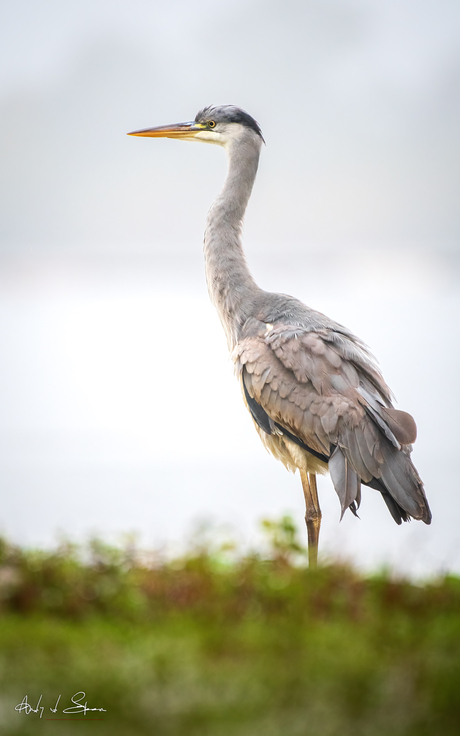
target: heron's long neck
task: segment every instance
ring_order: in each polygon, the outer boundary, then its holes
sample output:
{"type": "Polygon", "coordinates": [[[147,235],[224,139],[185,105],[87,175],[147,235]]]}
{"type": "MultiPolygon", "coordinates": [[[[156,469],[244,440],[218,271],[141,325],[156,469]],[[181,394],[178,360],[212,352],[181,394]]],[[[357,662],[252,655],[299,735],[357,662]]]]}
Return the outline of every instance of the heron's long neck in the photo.
{"type": "Polygon", "coordinates": [[[228,174],[221,192],[213,204],[208,214],[204,239],[204,249],[207,283],[210,296],[217,310],[227,336],[229,348],[233,349],[238,339],[241,327],[251,314],[255,298],[260,291],[251,275],[246,262],[241,243],[241,231],[243,218],[256,176],[260,151],[260,143],[251,139],[231,146],[228,152],[229,165],[228,174]]]}

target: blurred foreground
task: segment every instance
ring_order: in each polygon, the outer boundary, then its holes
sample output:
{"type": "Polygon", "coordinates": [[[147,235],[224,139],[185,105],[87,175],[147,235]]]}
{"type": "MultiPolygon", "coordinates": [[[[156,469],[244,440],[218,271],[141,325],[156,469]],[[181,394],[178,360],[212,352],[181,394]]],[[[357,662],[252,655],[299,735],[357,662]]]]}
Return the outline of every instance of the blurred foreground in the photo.
{"type": "Polygon", "coordinates": [[[309,572],[291,520],[286,516],[278,522],[265,522],[267,550],[242,556],[230,543],[214,543],[197,539],[184,557],[172,559],[139,551],[131,544],[120,550],[96,540],[83,549],[64,542],[55,552],[23,550],[3,542],[0,553],[0,672],[1,684],[0,725],[2,734],[75,733],[65,719],[95,720],[85,727],[100,735],[135,734],[217,736],[333,734],[360,736],[377,734],[408,735],[457,734],[460,721],[460,578],[448,575],[419,585],[381,573],[365,577],[349,567],[331,564],[309,572]],[[84,690],[83,703],[105,711],[64,714],[73,694],[84,690]],[[25,697],[34,709],[40,697],[43,714],[14,709],[25,697]],[[61,694],[56,713],[51,712],[61,694]]]}

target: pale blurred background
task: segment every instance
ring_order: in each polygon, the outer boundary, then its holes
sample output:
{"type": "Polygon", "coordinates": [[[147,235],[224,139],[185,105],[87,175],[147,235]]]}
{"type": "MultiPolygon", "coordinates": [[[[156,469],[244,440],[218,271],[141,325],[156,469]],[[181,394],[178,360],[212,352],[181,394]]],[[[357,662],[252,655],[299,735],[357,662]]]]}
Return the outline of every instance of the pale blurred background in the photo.
{"type": "Polygon", "coordinates": [[[224,337],[205,290],[201,246],[205,215],[225,176],[225,154],[214,147],[126,137],[129,130],[191,119],[203,105],[230,103],[245,108],[260,122],[267,142],[246,220],[245,245],[251,268],[261,287],[293,294],[352,329],[371,346],[402,408],[414,413],[420,431],[413,458],[424,480],[434,516],[431,528],[416,522],[396,527],[378,493],[364,488],[360,522],[348,514],[339,526],[339,503],[329,479],[319,481],[323,509],[322,554],[347,558],[367,570],[385,565],[399,572],[426,575],[460,568],[460,492],[456,473],[459,357],[460,5],[457,0],[232,0],[228,2],[133,0],[4,0],[0,8],[1,209],[0,370],[0,531],[16,542],[50,546],[60,532],[80,541],[95,533],[115,542],[126,532],[136,532],[143,544],[179,546],[200,518],[225,527],[247,544],[256,542],[258,520],[291,512],[304,533],[301,483],[264,451],[245,410],[228,359],[224,337]]]}

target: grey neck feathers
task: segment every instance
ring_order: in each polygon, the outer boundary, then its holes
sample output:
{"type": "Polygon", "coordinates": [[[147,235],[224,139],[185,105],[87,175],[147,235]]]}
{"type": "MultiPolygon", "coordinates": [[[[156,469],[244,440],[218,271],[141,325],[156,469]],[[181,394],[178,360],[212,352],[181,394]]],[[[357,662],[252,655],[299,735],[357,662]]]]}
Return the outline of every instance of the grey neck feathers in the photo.
{"type": "Polygon", "coordinates": [[[244,131],[244,136],[230,143],[227,149],[228,157],[228,173],[222,191],[212,205],[207,218],[204,240],[204,249],[207,285],[211,299],[217,310],[226,334],[229,348],[233,349],[237,341],[242,327],[253,311],[255,299],[260,292],[248,269],[241,242],[242,223],[257,171],[261,142],[260,138],[251,131],[244,131]]]}

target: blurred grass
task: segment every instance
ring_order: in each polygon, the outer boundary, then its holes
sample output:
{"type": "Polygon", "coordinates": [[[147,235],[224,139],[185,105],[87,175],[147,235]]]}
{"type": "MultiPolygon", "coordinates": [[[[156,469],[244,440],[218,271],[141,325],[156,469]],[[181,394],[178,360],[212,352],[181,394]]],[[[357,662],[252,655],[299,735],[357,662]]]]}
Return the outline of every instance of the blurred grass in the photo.
{"type": "Polygon", "coordinates": [[[229,545],[195,544],[185,555],[172,560],[139,551],[132,545],[119,549],[95,540],[83,549],[65,542],[52,552],[19,549],[3,541],[0,547],[0,733],[15,736],[41,733],[66,734],[84,728],[101,735],[212,736],[292,736],[457,735],[460,731],[460,579],[449,575],[420,585],[382,573],[365,577],[347,566],[331,564],[309,572],[304,552],[290,518],[264,523],[269,542],[267,553],[240,554],[229,545]],[[74,716],[82,720],[95,717],[104,719],[81,726],[45,719],[62,717],[73,693],[84,690],[89,707],[106,708],[106,712],[74,716]],[[43,695],[44,717],[14,711],[27,693],[31,706],[43,695]],[[62,694],[57,715],[48,711],[62,694]]]}

